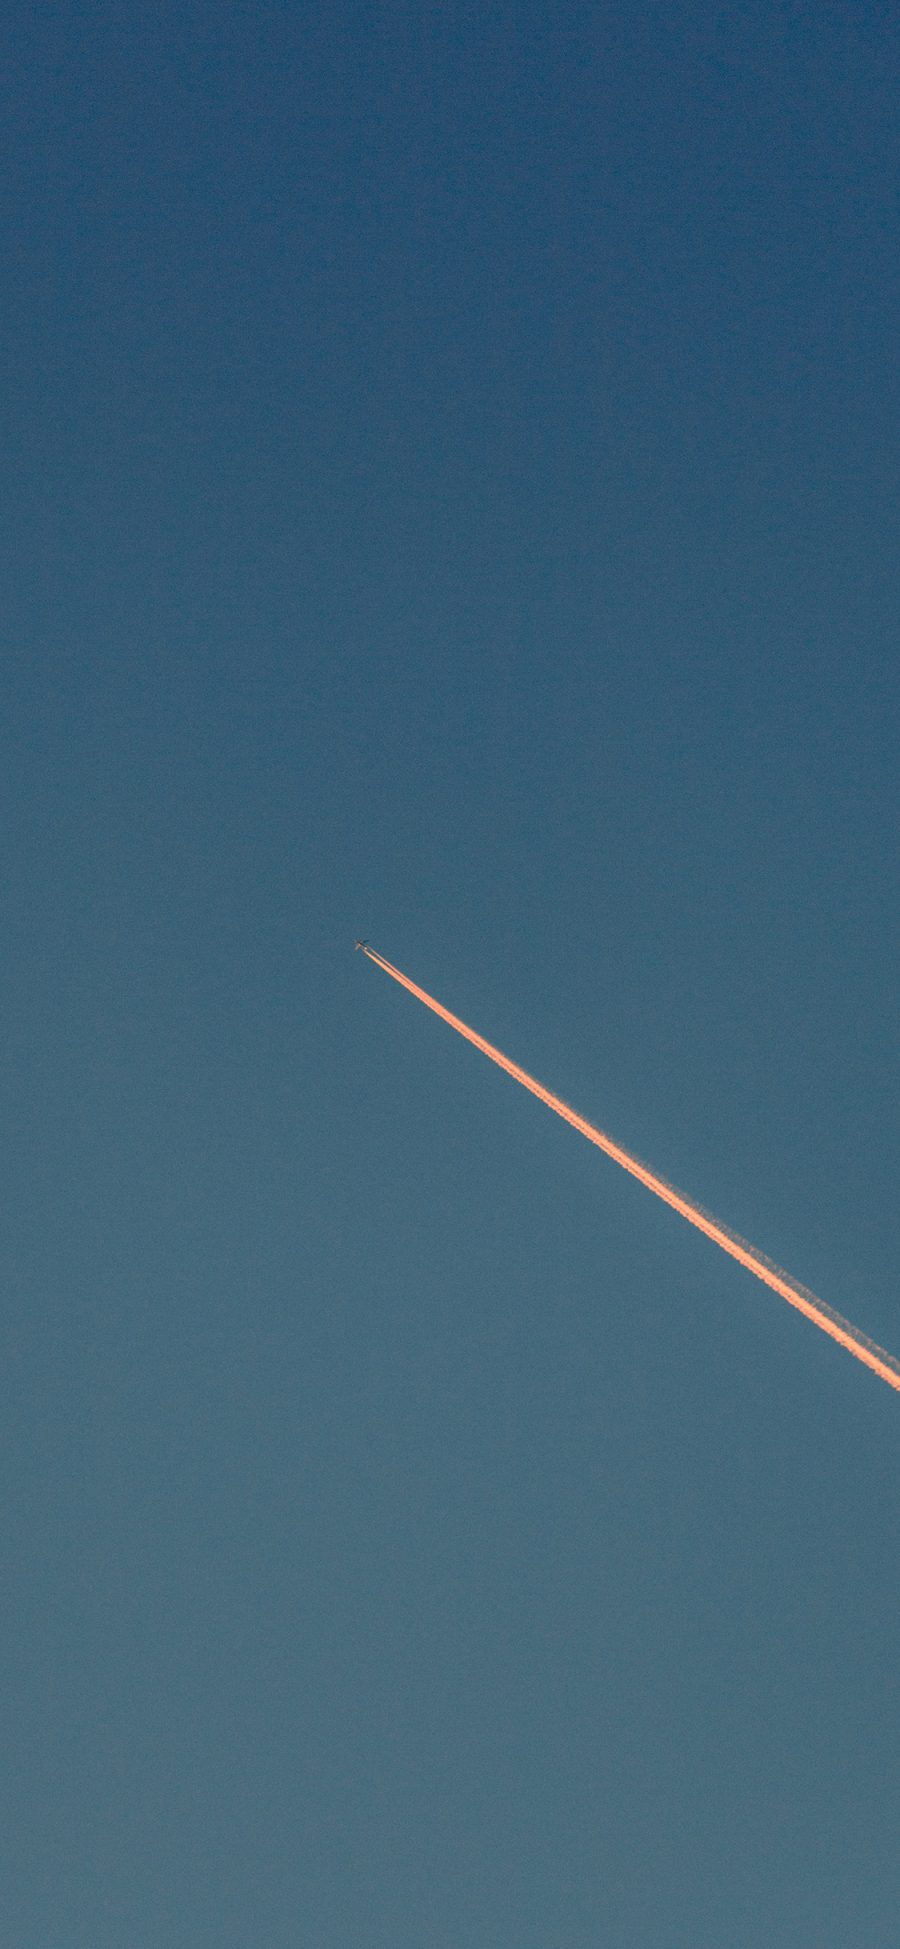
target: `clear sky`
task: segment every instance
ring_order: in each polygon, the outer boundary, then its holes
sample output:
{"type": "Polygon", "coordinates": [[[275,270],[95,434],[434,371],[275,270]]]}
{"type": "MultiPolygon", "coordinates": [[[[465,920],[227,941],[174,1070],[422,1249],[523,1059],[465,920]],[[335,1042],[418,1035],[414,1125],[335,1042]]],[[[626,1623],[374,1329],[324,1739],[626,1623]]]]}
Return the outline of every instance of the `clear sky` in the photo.
{"type": "Polygon", "coordinates": [[[888,7],[865,0],[447,5],[12,2],[4,24],[2,793],[6,1168],[1,1941],[27,1949],[895,1949],[900,1922],[900,1401],[351,950],[357,934],[895,1353],[900,1353],[897,989],[900,704],[898,502],[898,36],[888,7]]]}

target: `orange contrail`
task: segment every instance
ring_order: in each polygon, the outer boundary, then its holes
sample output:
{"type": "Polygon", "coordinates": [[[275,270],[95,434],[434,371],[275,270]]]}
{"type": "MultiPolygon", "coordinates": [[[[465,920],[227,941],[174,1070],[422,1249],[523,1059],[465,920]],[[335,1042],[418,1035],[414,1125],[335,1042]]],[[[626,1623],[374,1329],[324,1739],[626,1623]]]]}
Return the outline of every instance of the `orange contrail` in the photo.
{"type": "Polygon", "coordinates": [[[593,1125],[364,942],[356,944],[375,963],[495,1063],[712,1240],[898,1391],[900,1391],[900,1363],[806,1288],[800,1285],[753,1247],[593,1125]]]}

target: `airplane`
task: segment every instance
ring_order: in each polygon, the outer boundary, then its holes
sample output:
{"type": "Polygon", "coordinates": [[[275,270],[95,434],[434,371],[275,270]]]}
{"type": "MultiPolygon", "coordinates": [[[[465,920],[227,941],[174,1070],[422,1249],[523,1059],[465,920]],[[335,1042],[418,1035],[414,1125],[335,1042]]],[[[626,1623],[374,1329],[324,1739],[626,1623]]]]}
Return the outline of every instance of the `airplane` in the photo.
{"type": "Polygon", "coordinates": [[[355,951],[360,950],[366,950],[369,945],[368,941],[363,939],[357,939],[355,943],[355,951]]]}

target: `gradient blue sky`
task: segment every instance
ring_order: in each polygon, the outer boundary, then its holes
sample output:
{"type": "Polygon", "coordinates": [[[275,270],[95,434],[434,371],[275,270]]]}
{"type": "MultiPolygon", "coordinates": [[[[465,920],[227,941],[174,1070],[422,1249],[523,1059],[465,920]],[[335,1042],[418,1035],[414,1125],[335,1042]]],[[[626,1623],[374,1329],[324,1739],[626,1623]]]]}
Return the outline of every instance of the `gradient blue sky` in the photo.
{"type": "Polygon", "coordinates": [[[898,948],[898,33],[882,4],[407,5],[13,4],[7,14],[2,185],[4,430],[2,749],[6,1114],[2,1940],[29,1949],[894,1949],[900,1935],[900,1406],[898,1398],[487,1065],[351,949],[359,932],[527,1066],[898,1353],[898,948]]]}

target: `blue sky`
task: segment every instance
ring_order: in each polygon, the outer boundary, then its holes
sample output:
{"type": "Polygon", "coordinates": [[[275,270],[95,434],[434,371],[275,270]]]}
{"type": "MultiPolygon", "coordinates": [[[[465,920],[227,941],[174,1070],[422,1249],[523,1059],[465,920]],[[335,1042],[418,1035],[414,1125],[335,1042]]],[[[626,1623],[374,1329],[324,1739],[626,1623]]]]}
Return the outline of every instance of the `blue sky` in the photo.
{"type": "Polygon", "coordinates": [[[495,1042],[898,1353],[897,750],[897,29],[876,5],[610,6],[138,6],[118,5],[10,10],[5,87],[2,792],[6,900],[6,1062],[5,1789],[1,1932],[20,1949],[343,1949],[351,1941],[400,1949],[889,1949],[900,1910],[897,1399],[351,953],[359,932],[495,1042]]]}

